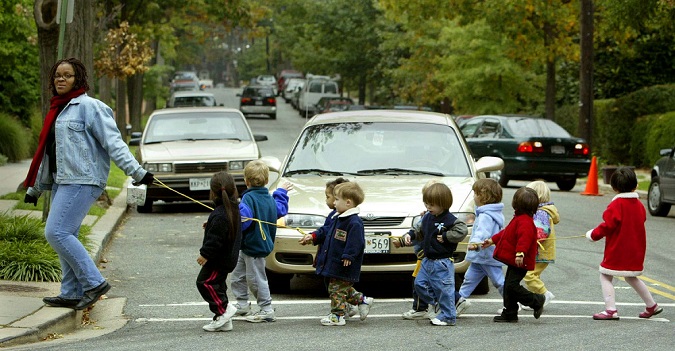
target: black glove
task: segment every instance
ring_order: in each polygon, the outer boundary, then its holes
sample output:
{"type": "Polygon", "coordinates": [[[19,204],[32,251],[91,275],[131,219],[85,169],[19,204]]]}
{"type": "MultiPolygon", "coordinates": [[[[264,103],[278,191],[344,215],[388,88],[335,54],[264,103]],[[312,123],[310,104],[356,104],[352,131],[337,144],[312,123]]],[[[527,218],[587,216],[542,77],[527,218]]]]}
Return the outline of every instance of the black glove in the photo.
{"type": "Polygon", "coordinates": [[[154,175],[152,173],[148,172],[146,172],[145,176],[138,182],[134,182],[133,184],[134,186],[138,186],[139,184],[143,184],[148,185],[152,184],[154,179],[154,175]]]}
{"type": "Polygon", "coordinates": [[[24,203],[31,203],[35,206],[37,206],[38,198],[35,197],[28,194],[26,194],[24,198],[24,203]]]}

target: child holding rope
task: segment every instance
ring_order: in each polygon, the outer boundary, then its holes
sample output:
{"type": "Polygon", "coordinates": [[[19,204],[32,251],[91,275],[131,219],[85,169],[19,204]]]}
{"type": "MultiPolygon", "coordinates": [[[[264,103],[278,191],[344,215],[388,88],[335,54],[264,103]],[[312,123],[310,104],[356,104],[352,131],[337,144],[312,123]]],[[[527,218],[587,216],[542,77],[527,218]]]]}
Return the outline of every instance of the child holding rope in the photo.
{"type": "Polygon", "coordinates": [[[482,245],[483,250],[495,243],[493,258],[507,264],[503,296],[504,308],[499,316],[493,318],[494,322],[518,323],[518,317],[519,303],[531,307],[534,311],[534,316],[537,320],[542,313],[545,300],[544,295],[531,292],[519,284],[528,271],[534,268],[537,249],[537,231],[533,220],[533,216],[537,210],[539,202],[537,194],[532,188],[522,187],[513,195],[512,206],[515,211],[515,215],[506,228],[485,241],[482,245]]]}
{"type": "Polygon", "coordinates": [[[449,210],[453,202],[452,194],[448,186],[442,183],[437,183],[429,186],[423,193],[423,202],[428,212],[423,216],[421,227],[423,235],[422,248],[425,254],[415,281],[415,290],[420,299],[429,305],[434,304],[439,311],[438,315],[430,320],[431,324],[437,326],[453,326],[456,322],[456,315],[454,299],[455,290],[454,281],[454,266],[451,259],[458,244],[467,236],[467,227],[465,223],[453,215],[449,210]]]}
{"type": "Polygon", "coordinates": [[[586,233],[587,238],[592,241],[598,241],[605,237],[605,245],[604,256],[599,268],[601,285],[605,303],[605,311],[593,315],[593,320],[618,320],[619,317],[615,303],[615,291],[612,281],[614,276],[624,277],[626,282],[637,292],[646,305],[646,311],[639,313],[639,318],[649,318],[662,312],[662,308],[657,305],[644,282],[637,277],[642,274],[646,250],[646,232],[644,224],[646,220],[646,211],[635,190],[637,186],[637,177],[633,170],[627,167],[619,167],[611,177],[610,183],[614,191],[618,193],[612,200],[603,214],[603,222],[595,228],[586,233]]]}
{"type": "Polygon", "coordinates": [[[503,214],[502,189],[498,182],[490,178],[484,178],[476,181],[473,186],[476,217],[467,249],[466,259],[471,263],[464,276],[464,280],[458,292],[455,296],[457,315],[461,315],[472,303],[467,299],[483,279],[487,276],[503,297],[504,274],[502,269],[503,264],[493,258],[494,247],[489,247],[484,250],[480,250],[480,246],[485,240],[490,238],[504,227],[505,218],[503,214]]]}
{"type": "Polygon", "coordinates": [[[556,256],[556,244],[554,224],[558,224],[560,219],[557,208],[551,200],[550,195],[550,190],[546,183],[542,181],[533,181],[525,186],[536,191],[539,199],[538,209],[533,217],[535,225],[537,229],[537,239],[540,246],[536,256],[534,269],[528,271],[524,279],[525,285],[528,290],[538,294],[544,294],[545,298],[544,308],[556,297],[545,286],[541,278],[541,274],[547,267],[550,263],[554,263],[556,256]]]}
{"type": "Polygon", "coordinates": [[[214,203],[216,207],[209,216],[204,228],[204,239],[196,262],[202,267],[198,275],[196,283],[198,291],[208,304],[210,309],[214,314],[212,322],[204,326],[203,330],[211,332],[232,330],[232,324],[231,317],[236,313],[236,307],[228,304],[226,278],[236,265],[238,259],[242,236],[241,232],[240,215],[238,204],[239,197],[233,177],[222,170],[212,176],[210,186],[210,198],[214,203]]]}
{"type": "Polygon", "coordinates": [[[276,220],[286,215],[288,211],[288,199],[287,191],[292,189],[292,185],[286,181],[271,195],[265,185],[268,181],[269,169],[266,164],[259,160],[248,162],[244,170],[244,176],[247,188],[242,195],[239,207],[242,219],[242,242],[237,265],[232,273],[231,287],[237,302],[236,306],[237,310],[236,315],[247,315],[246,320],[253,323],[272,322],[276,320],[274,311],[271,305],[272,301],[265,269],[266,258],[273,250],[276,231],[276,220]],[[260,310],[252,315],[248,298],[249,287],[256,299],[260,310]]]}
{"type": "Polygon", "coordinates": [[[320,321],[323,326],[342,326],[346,324],[345,318],[349,305],[358,305],[360,320],[365,320],[373,304],[373,298],[367,297],[353,288],[353,284],[359,281],[365,246],[365,234],[362,219],[358,216],[359,206],[364,200],[365,196],[363,191],[359,185],[353,182],[346,182],[335,186],[334,191],[335,200],[334,204],[336,213],[332,224],[328,230],[305,235],[299,242],[304,245],[311,243],[321,244],[321,251],[316,260],[316,274],[323,276],[327,286],[331,302],[331,313],[320,321]]]}

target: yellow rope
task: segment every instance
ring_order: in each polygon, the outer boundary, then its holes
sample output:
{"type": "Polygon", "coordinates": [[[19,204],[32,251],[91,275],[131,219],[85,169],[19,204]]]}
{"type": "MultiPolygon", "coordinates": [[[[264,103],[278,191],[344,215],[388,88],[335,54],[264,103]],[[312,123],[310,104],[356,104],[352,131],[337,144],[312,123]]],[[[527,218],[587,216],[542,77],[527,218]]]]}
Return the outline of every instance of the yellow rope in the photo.
{"type": "MultiPolygon", "coordinates": [[[[291,227],[274,223],[263,221],[259,219],[255,218],[242,217],[242,222],[250,221],[254,221],[258,222],[263,240],[268,240],[262,226],[263,223],[275,226],[279,228],[285,228],[294,230],[298,231],[301,235],[307,235],[304,231],[298,227],[291,227]]],[[[190,200],[207,208],[212,211],[215,209],[207,205],[200,201],[186,195],[168,186],[155,177],[153,184],[167,189],[172,191],[190,200]]]]}

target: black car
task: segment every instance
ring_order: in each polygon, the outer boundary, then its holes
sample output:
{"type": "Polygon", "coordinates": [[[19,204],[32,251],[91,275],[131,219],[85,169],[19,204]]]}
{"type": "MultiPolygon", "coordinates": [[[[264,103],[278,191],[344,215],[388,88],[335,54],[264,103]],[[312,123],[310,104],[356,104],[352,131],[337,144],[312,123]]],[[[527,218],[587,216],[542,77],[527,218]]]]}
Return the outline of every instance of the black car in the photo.
{"type": "Polygon", "coordinates": [[[466,120],[459,128],[465,138],[473,156],[477,159],[484,156],[493,156],[501,158],[504,162],[504,167],[502,171],[490,173],[491,177],[499,181],[504,188],[510,180],[533,180],[540,179],[556,182],[560,190],[569,191],[575,186],[577,178],[587,176],[591,162],[589,146],[584,139],[573,137],[563,128],[554,122],[548,119],[525,116],[509,116],[486,115],[476,116],[466,120]]]}
{"type": "Polygon", "coordinates": [[[240,105],[239,109],[245,116],[254,115],[267,115],[272,119],[276,119],[277,110],[276,103],[276,95],[272,86],[253,85],[244,87],[241,94],[237,94],[240,99],[240,105]]]}
{"type": "Polygon", "coordinates": [[[660,150],[661,157],[655,164],[651,172],[651,180],[648,192],[648,209],[651,215],[656,216],[667,216],[671,208],[671,204],[675,204],[675,145],[673,148],[660,150]]]}

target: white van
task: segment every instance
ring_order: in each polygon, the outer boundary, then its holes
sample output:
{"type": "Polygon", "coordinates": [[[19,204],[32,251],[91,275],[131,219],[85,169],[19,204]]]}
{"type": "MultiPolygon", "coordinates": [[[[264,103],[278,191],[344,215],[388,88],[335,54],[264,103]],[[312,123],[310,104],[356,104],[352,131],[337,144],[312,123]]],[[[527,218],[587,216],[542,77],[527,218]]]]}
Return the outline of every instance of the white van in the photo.
{"type": "Polygon", "coordinates": [[[308,79],[303,89],[300,93],[298,101],[299,111],[300,115],[311,117],[316,113],[316,103],[323,97],[340,97],[338,85],[336,81],[320,78],[322,79],[315,79],[308,79]]]}

